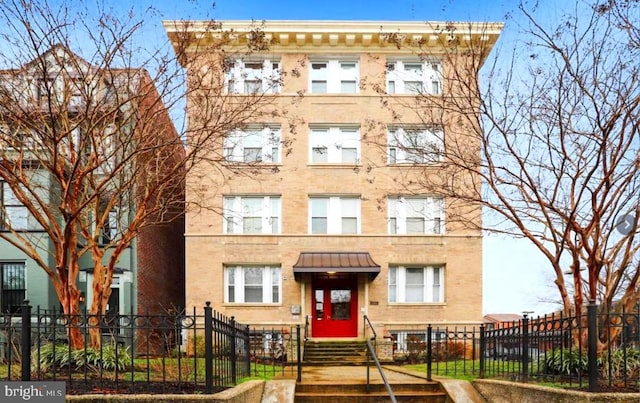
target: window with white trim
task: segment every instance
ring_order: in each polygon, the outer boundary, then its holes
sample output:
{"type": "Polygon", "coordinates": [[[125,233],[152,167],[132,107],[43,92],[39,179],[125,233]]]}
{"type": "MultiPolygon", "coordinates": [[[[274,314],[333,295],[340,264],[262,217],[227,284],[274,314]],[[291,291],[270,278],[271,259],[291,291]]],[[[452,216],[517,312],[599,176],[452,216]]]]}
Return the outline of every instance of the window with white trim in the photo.
{"type": "Polygon", "coordinates": [[[225,196],[223,202],[223,232],[229,234],[279,234],[281,222],[281,200],[279,196],[225,196]]]}
{"type": "Polygon", "coordinates": [[[351,60],[327,60],[323,61],[310,61],[310,93],[314,94],[319,93],[357,93],[359,90],[359,65],[357,61],[351,60]]]}
{"type": "Polygon", "coordinates": [[[82,79],[78,77],[79,78],[70,78],[66,83],[68,87],[69,95],[69,107],[72,109],[76,109],[85,106],[85,102],[86,94],[89,93],[88,87],[82,79]]]}
{"type": "Polygon", "coordinates": [[[228,70],[225,73],[225,87],[230,94],[251,94],[274,93],[280,92],[280,85],[281,77],[280,62],[276,60],[240,60],[228,61],[226,65],[228,70]]]}
{"type": "Polygon", "coordinates": [[[388,212],[389,234],[443,234],[445,231],[445,216],[444,199],[439,197],[408,197],[398,196],[398,197],[388,197],[388,212]]]}
{"type": "Polygon", "coordinates": [[[25,205],[20,202],[7,182],[0,181],[0,229],[5,230],[13,229],[17,231],[38,229],[39,225],[35,221],[25,205]]]}
{"type": "Polygon", "coordinates": [[[99,159],[99,163],[100,165],[97,170],[100,173],[109,173],[113,172],[118,162],[118,157],[117,150],[115,145],[118,144],[118,139],[121,134],[118,127],[115,124],[111,123],[105,126],[99,142],[97,145],[96,153],[99,159]]]}
{"type": "Polygon", "coordinates": [[[444,268],[440,266],[414,267],[395,266],[389,266],[388,295],[390,303],[439,303],[444,302],[444,268]]]}
{"type": "Polygon", "coordinates": [[[36,147],[40,148],[36,140],[34,132],[30,130],[21,128],[11,128],[5,125],[0,124],[0,149],[15,150],[22,152],[35,149],[36,147]]]}
{"type": "Polygon", "coordinates": [[[281,159],[281,135],[280,128],[276,126],[268,126],[264,127],[250,127],[244,130],[237,130],[228,134],[224,139],[225,160],[229,162],[256,163],[279,163],[281,159]]]}
{"type": "Polygon", "coordinates": [[[346,127],[312,127],[309,138],[309,150],[310,154],[309,159],[311,163],[327,163],[350,164],[355,164],[359,163],[361,146],[359,129],[346,127]]]}
{"type": "Polygon", "coordinates": [[[386,66],[387,94],[408,94],[419,95],[423,94],[438,95],[442,94],[442,67],[440,61],[402,60],[389,61],[386,66]]]}
{"type": "MultiPolygon", "coordinates": [[[[427,339],[427,333],[423,331],[413,330],[393,330],[389,332],[393,340],[393,353],[405,353],[409,351],[414,351],[420,348],[427,339]]],[[[432,328],[432,342],[445,342],[447,339],[447,333],[446,329],[432,328]]]]}
{"type": "Polygon", "coordinates": [[[281,289],[282,285],[281,270],[280,266],[259,266],[249,265],[241,266],[239,265],[235,266],[226,266],[224,272],[224,282],[225,286],[224,297],[225,303],[250,303],[269,304],[281,302],[281,289]]]}
{"type": "Polygon", "coordinates": [[[309,228],[311,234],[359,234],[361,218],[360,214],[360,198],[351,196],[347,197],[333,196],[319,197],[321,196],[314,196],[309,198],[309,228]]]}
{"type": "Polygon", "coordinates": [[[444,160],[444,135],[443,131],[440,127],[422,128],[392,127],[388,129],[388,164],[427,164],[440,162],[444,160]]]}
{"type": "Polygon", "coordinates": [[[61,100],[62,94],[62,79],[57,79],[53,77],[40,77],[35,80],[36,84],[36,98],[40,104],[41,107],[47,107],[51,101],[52,106],[58,105],[61,100]]]}
{"type": "Polygon", "coordinates": [[[118,209],[113,209],[108,212],[106,219],[103,224],[100,235],[100,244],[107,244],[116,239],[118,233],[119,227],[118,222],[119,218],[118,209]]]}

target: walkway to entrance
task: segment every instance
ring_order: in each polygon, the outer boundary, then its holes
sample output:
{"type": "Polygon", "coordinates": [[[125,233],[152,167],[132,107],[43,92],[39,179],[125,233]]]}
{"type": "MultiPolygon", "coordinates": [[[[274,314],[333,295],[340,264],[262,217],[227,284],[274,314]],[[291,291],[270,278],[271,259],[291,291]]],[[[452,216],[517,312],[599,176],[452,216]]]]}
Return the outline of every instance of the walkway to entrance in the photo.
{"type": "MultiPolygon", "coordinates": [[[[327,382],[346,381],[366,383],[366,374],[367,370],[365,366],[304,366],[302,370],[302,382],[327,382]]],[[[398,366],[385,366],[385,375],[390,383],[413,382],[420,382],[427,379],[425,373],[422,378],[416,373],[415,375],[408,373],[398,366]]],[[[382,379],[377,369],[374,364],[370,369],[370,383],[382,383],[382,379]]],[[[295,371],[286,371],[286,373],[273,379],[295,379],[296,374],[295,371]]]]}
{"type": "MultiPolygon", "coordinates": [[[[333,366],[329,367],[307,366],[302,369],[302,383],[332,384],[345,382],[366,384],[367,370],[365,366],[333,366]]],[[[294,402],[296,379],[295,371],[285,373],[266,383],[262,403],[294,402]]],[[[469,382],[444,378],[433,379],[441,384],[451,399],[456,402],[481,403],[486,402],[473,387],[469,382]]],[[[427,382],[425,374],[409,370],[399,366],[383,366],[386,377],[390,384],[422,384],[427,382]]],[[[375,366],[370,368],[370,384],[375,385],[384,384],[378,371],[375,366]]]]}

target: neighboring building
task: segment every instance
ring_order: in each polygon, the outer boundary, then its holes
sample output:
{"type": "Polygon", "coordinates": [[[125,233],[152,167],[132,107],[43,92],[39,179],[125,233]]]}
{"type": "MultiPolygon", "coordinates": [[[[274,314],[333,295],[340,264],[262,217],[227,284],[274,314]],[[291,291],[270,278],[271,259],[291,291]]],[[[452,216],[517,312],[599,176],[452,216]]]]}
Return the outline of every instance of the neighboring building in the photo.
{"type": "MultiPolygon", "coordinates": [[[[39,125],[63,125],[69,122],[82,122],[82,113],[100,113],[99,109],[86,106],[101,96],[117,98],[115,81],[131,69],[110,69],[104,74],[78,56],[62,46],[55,46],[39,58],[18,69],[0,71],[1,88],[5,91],[23,88],[23,93],[16,97],[23,104],[13,109],[4,104],[0,116],[0,162],[21,160],[24,172],[32,177],[30,188],[39,194],[45,204],[49,202],[53,207],[62,190],[42,164],[43,149],[52,144],[45,141],[41,133],[38,140],[29,140],[30,124],[38,124],[38,133],[47,132],[39,125]],[[16,109],[34,117],[15,117],[16,109]],[[59,63],[73,63],[70,69],[61,69],[59,63]],[[83,72],[82,76],[70,77],[68,71],[83,72]],[[18,135],[21,145],[11,144],[18,135]],[[42,77],[42,70],[48,71],[48,77],[42,77]],[[17,128],[15,122],[28,122],[17,128]],[[40,159],[32,157],[34,153],[40,153],[40,159]],[[64,115],[59,122],[56,114],[64,115]],[[110,83],[107,77],[116,79],[110,83]]],[[[169,308],[180,308],[184,306],[184,219],[177,217],[173,222],[143,228],[120,256],[111,285],[112,290],[107,307],[107,315],[153,312],[157,313],[169,308]]],[[[0,311],[15,313],[26,298],[34,308],[60,309],[61,305],[51,281],[43,269],[6,239],[0,239],[0,311]]],[[[16,239],[7,229],[12,228],[36,245],[40,258],[52,268],[56,268],[52,239],[34,219],[25,206],[18,201],[8,184],[0,178],[0,229],[9,239],[16,239]]],[[[135,80],[126,81],[127,85],[137,85],[136,92],[145,87],[144,98],[136,101],[137,111],[123,111],[134,103],[128,102],[122,105],[122,115],[131,121],[124,128],[137,136],[138,128],[130,116],[141,116],[143,108],[154,108],[156,120],[152,135],[166,139],[179,139],[168,114],[146,72],[135,68],[135,80]]],[[[100,232],[100,246],[109,250],[111,240],[119,236],[119,228],[126,228],[129,211],[126,205],[108,212],[108,219],[100,232]]],[[[87,308],[92,296],[93,263],[89,253],[81,257],[78,284],[81,293],[81,311],[87,308]]],[[[117,158],[119,150],[106,140],[100,146],[117,158]]],[[[183,158],[184,150],[181,145],[169,159],[183,158]]],[[[83,135],[83,126],[79,125],[72,129],[79,136],[83,135]]],[[[103,166],[95,170],[97,175],[108,170],[103,166]]],[[[100,122],[100,118],[92,117],[91,123],[100,122]]],[[[58,128],[60,134],[70,128],[58,128]]],[[[145,139],[137,139],[138,144],[143,144],[145,139]]],[[[80,239],[78,248],[83,247],[80,239]]]]}
{"type": "MultiPolygon", "coordinates": [[[[205,175],[191,175],[186,200],[208,200],[212,208],[186,214],[186,307],[200,307],[210,300],[214,309],[243,323],[262,326],[303,325],[308,318],[311,337],[363,337],[366,315],[380,335],[396,335],[398,339],[425,334],[426,323],[476,326],[482,324],[482,233],[474,226],[453,218],[462,215],[479,225],[478,208],[462,208],[433,192],[414,193],[406,191],[414,172],[438,174],[447,142],[460,141],[462,128],[425,121],[408,109],[400,121],[383,102],[393,102],[400,110],[422,93],[425,99],[441,99],[448,88],[447,78],[452,66],[446,64],[443,45],[453,37],[483,42],[489,50],[500,34],[502,24],[460,24],[446,32],[423,23],[393,22],[370,22],[268,21],[254,28],[249,21],[225,21],[220,24],[231,36],[209,31],[208,22],[165,21],[165,28],[189,75],[208,74],[205,78],[224,89],[224,95],[241,102],[263,92],[275,110],[287,112],[258,119],[228,134],[219,152],[235,170],[246,164],[249,175],[237,175],[213,165],[205,175]],[[263,37],[270,44],[267,51],[247,52],[247,38],[263,37]],[[230,42],[219,47],[219,41],[231,38],[230,42]],[[256,166],[271,169],[256,173],[256,166]]],[[[198,93],[193,91],[188,100],[188,119],[207,113],[196,109],[198,93]]],[[[444,114],[453,121],[454,112],[433,109],[444,114]]]]}
{"type": "Polygon", "coordinates": [[[485,325],[485,329],[489,330],[498,329],[510,328],[518,324],[522,319],[522,315],[516,314],[488,314],[483,316],[483,321],[485,325]]]}

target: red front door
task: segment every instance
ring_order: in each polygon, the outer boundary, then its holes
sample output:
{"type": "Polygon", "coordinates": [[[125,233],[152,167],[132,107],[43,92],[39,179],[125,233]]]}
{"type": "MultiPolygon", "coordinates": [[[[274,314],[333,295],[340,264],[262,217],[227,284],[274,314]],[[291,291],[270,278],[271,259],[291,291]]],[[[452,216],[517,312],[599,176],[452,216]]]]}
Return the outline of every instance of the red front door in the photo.
{"type": "Polygon", "coordinates": [[[312,337],[357,337],[357,279],[355,275],[350,275],[347,277],[341,277],[333,278],[329,276],[325,277],[315,277],[312,284],[313,286],[312,304],[313,308],[312,323],[312,337]]]}

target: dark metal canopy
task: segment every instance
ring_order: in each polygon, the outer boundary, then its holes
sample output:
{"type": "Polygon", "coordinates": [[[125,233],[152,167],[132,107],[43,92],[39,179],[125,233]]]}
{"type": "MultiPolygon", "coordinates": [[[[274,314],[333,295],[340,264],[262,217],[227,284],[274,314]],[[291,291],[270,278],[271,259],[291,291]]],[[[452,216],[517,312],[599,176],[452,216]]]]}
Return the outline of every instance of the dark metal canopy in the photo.
{"type": "Polygon", "coordinates": [[[301,273],[324,273],[328,272],[351,273],[368,273],[373,280],[380,272],[380,265],[375,263],[368,252],[302,252],[299,256],[298,260],[293,266],[293,272],[296,277],[301,273]]]}

